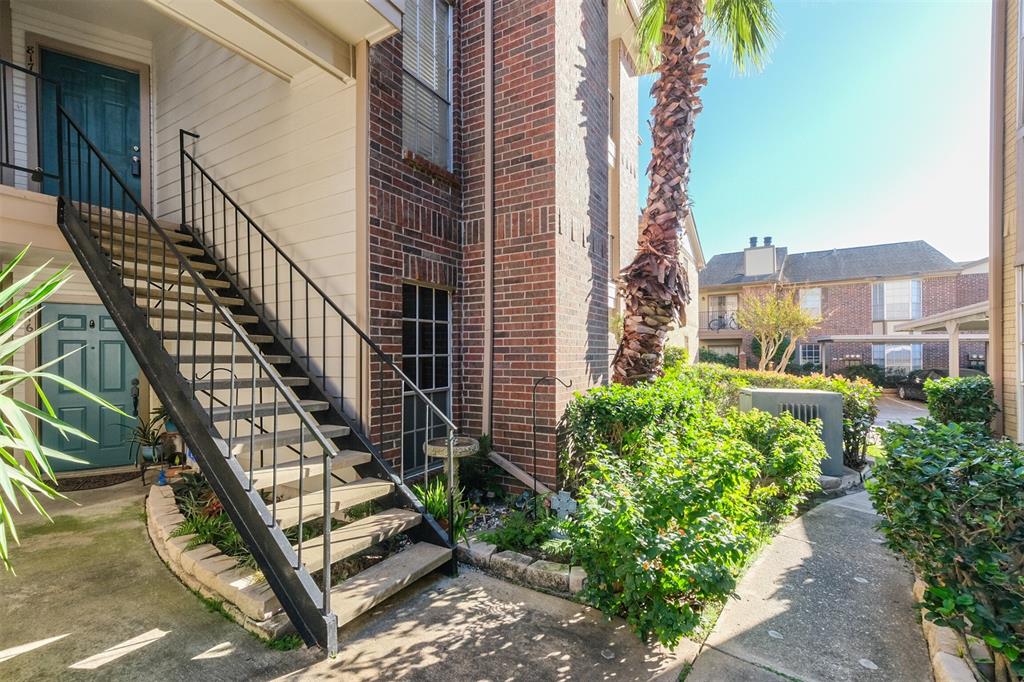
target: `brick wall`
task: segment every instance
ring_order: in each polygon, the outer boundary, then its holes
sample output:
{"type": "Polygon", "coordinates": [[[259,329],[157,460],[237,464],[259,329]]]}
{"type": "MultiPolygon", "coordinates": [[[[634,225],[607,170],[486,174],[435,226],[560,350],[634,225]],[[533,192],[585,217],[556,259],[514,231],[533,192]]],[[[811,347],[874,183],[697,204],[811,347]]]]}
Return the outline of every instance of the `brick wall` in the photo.
{"type": "MultiPolygon", "coordinates": [[[[438,174],[417,170],[402,157],[402,37],[400,33],[372,47],[369,60],[369,259],[370,335],[387,354],[399,359],[402,351],[402,282],[417,282],[453,290],[453,308],[459,309],[461,256],[460,217],[461,191],[459,185],[438,174]]],[[[397,462],[401,446],[401,386],[391,371],[373,363],[371,368],[374,423],[370,435],[376,444],[381,433],[386,457],[397,462]],[[383,378],[383,391],[378,390],[377,378],[383,378]]],[[[458,420],[462,411],[460,361],[462,354],[460,316],[454,315],[452,334],[452,389],[454,414],[458,420]]],[[[456,50],[452,60],[455,66],[453,82],[454,154],[453,176],[461,177],[461,111],[458,105],[461,86],[459,75],[460,53],[456,50]]],[[[458,44],[460,25],[458,14],[454,22],[454,41],[458,44]]]]}

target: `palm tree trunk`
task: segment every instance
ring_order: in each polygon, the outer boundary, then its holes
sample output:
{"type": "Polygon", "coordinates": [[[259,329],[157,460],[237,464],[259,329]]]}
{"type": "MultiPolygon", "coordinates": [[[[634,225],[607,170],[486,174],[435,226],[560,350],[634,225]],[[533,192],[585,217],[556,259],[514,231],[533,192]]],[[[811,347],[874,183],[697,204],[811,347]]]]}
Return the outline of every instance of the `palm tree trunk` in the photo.
{"type": "Polygon", "coordinates": [[[680,261],[679,251],[685,223],[690,210],[687,194],[688,177],[695,118],[703,107],[698,93],[706,83],[708,41],[703,30],[704,0],[667,0],[658,77],[651,89],[655,102],[652,112],[652,157],[647,171],[650,182],[646,207],[642,215],[636,257],[620,274],[619,287],[626,306],[623,337],[613,361],[615,382],[628,384],[655,379],[662,372],[664,343],[673,323],[685,324],[685,306],[690,297],[686,272],[680,261]]]}

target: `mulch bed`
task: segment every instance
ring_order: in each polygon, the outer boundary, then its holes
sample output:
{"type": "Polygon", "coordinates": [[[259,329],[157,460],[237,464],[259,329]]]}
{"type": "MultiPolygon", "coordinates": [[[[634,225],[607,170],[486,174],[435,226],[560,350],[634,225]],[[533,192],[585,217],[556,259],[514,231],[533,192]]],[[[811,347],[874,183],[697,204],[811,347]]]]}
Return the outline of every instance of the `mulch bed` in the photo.
{"type": "Polygon", "coordinates": [[[82,476],[59,478],[57,490],[64,493],[102,488],[139,478],[140,473],[137,469],[132,471],[121,472],[91,476],[82,476]]]}

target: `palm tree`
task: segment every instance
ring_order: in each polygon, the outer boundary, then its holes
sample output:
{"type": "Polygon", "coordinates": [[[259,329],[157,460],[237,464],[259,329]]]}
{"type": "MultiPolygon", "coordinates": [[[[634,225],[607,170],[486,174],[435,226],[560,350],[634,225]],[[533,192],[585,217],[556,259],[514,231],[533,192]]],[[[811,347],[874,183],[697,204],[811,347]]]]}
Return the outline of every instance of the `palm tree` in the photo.
{"type": "Polygon", "coordinates": [[[614,359],[614,381],[629,384],[653,379],[661,373],[665,338],[673,323],[685,324],[684,305],[690,300],[689,285],[679,258],[679,247],[690,208],[687,193],[690,158],[695,118],[702,108],[699,92],[706,83],[708,32],[730,51],[737,70],[762,67],[775,34],[774,11],[772,0],[645,0],[636,38],[640,53],[657,65],[658,76],[651,90],[655,103],[652,112],[652,156],[647,172],[650,181],[646,206],[641,219],[637,256],[620,274],[619,288],[626,305],[623,336],[614,359]]]}

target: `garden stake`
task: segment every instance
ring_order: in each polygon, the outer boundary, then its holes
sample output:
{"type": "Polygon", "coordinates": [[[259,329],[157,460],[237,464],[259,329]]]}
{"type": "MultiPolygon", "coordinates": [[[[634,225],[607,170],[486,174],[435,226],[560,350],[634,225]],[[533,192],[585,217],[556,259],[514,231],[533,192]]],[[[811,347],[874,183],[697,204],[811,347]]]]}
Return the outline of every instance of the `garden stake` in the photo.
{"type": "Polygon", "coordinates": [[[533,518],[536,519],[537,481],[537,413],[536,406],[537,390],[541,383],[550,380],[556,381],[566,388],[571,388],[573,384],[572,379],[567,383],[556,376],[550,375],[545,375],[535,380],[532,391],[532,411],[533,433],[532,437],[533,443],[533,518]]]}

